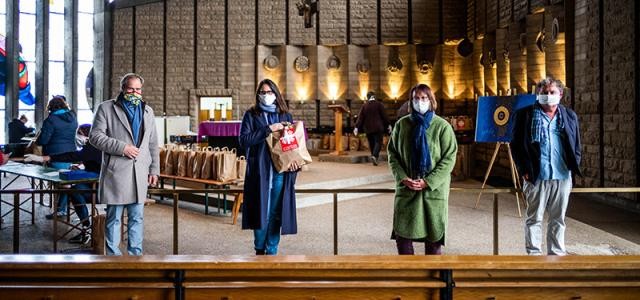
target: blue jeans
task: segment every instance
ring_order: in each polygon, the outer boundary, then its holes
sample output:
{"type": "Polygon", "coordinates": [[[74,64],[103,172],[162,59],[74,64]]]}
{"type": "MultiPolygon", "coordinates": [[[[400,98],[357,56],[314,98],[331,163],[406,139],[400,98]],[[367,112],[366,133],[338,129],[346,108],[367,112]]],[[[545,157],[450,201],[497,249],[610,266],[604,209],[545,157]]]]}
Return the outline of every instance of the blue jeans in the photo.
{"type": "MultiPolygon", "coordinates": [[[[68,203],[68,195],[63,193],[59,194],[58,201],[57,211],[60,212],[65,212],[66,214],[68,203]]],[[[68,169],[71,167],[72,163],[64,162],[51,162],[50,165],[51,167],[59,170],[64,169],[68,169]]]]}
{"type": "MultiPolygon", "coordinates": [[[[76,214],[83,224],[86,227],[90,226],[89,214],[86,206],[87,202],[84,193],[71,193],[71,201],[74,206],[76,214]]],[[[90,190],[92,185],[85,183],[81,183],[73,186],[72,188],[75,190],[90,190]]]]}
{"type": "Polygon", "coordinates": [[[118,256],[122,255],[119,247],[121,236],[121,221],[123,212],[126,207],[127,211],[128,221],[127,227],[128,231],[128,240],[127,251],[129,255],[142,255],[143,247],[144,226],[143,225],[144,204],[132,203],[133,204],[119,205],[107,205],[106,228],[105,232],[106,248],[106,255],[114,256],[118,256]]]}
{"type": "Polygon", "coordinates": [[[255,250],[264,250],[267,255],[273,255],[277,254],[280,237],[282,209],[283,187],[284,174],[274,173],[273,176],[272,187],[270,191],[270,194],[268,210],[268,219],[267,228],[263,229],[254,230],[254,242],[255,250]]]}

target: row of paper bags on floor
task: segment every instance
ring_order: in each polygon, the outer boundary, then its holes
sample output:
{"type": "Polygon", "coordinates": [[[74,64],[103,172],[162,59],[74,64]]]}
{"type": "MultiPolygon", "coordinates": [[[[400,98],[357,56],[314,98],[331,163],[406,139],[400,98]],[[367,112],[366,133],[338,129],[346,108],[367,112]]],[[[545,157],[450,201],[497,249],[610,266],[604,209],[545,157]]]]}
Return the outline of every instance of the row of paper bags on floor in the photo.
{"type": "MultiPolygon", "coordinates": [[[[342,136],[342,151],[369,151],[369,146],[367,138],[365,134],[361,134],[356,136],[350,134],[342,136]]],[[[335,135],[331,134],[332,135],[327,134],[322,136],[322,138],[310,138],[307,142],[307,148],[311,150],[335,150],[335,135]]],[[[389,136],[385,135],[383,138],[383,142],[382,149],[386,149],[387,143],[388,145],[389,136]]]]}
{"type": "Polygon", "coordinates": [[[189,146],[169,144],[160,149],[160,170],[161,174],[200,179],[224,181],[239,179],[244,179],[246,167],[246,160],[244,156],[238,157],[235,149],[205,147],[201,149],[194,146],[189,146]]]}

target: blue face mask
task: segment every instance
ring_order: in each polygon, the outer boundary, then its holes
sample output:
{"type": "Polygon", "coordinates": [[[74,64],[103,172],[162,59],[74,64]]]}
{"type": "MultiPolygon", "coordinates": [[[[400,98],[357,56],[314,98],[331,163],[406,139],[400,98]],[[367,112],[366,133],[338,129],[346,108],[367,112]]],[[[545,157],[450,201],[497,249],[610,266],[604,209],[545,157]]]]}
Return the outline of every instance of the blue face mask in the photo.
{"type": "Polygon", "coordinates": [[[123,96],[125,100],[129,101],[130,102],[135,105],[139,105],[142,100],[142,96],[140,94],[134,93],[125,93],[123,96]]]}

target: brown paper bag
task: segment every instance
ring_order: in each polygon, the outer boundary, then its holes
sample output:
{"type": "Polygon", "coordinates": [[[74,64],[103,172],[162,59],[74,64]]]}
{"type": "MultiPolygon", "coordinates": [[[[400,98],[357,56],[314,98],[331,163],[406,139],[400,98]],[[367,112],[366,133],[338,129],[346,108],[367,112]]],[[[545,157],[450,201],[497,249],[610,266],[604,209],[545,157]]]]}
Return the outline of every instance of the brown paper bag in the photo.
{"type": "Polygon", "coordinates": [[[165,164],[166,154],[166,150],[164,147],[160,147],[159,155],[160,163],[160,174],[166,174],[165,171],[165,164]]]}
{"type": "Polygon", "coordinates": [[[246,172],[247,162],[245,156],[241,156],[237,158],[237,170],[238,176],[237,176],[239,180],[244,180],[246,172]]]}
{"type": "Polygon", "coordinates": [[[292,125],[288,125],[282,130],[270,134],[267,138],[267,144],[270,150],[273,163],[276,170],[280,173],[286,171],[291,163],[295,161],[301,166],[313,162],[306,146],[303,122],[299,121],[292,125]]]}
{"type": "Polygon", "coordinates": [[[33,140],[29,142],[27,146],[25,147],[24,154],[32,154],[40,156],[43,156],[43,151],[42,146],[37,144],[37,141],[40,135],[40,131],[39,130],[33,139],[33,140]]]}
{"type": "Polygon", "coordinates": [[[193,167],[195,159],[197,152],[197,147],[192,147],[192,150],[188,151],[186,177],[193,178],[193,167]]]}
{"type": "Polygon", "coordinates": [[[349,139],[348,135],[342,135],[341,142],[342,142],[341,146],[341,150],[344,151],[350,150],[349,149],[349,142],[348,144],[349,139]]]}
{"type": "Polygon", "coordinates": [[[202,171],[205,159],[206,159],[206,153],[203,151],[196,151],[193,162],[192,169],[192,178],[199,179],[201,178],[202,171]]]}
{"type": "Polygon", "coordinates": [[[173,147],[169,146],[167,146],[165,161],[165,174],[168,175],[173,175],[176,173],[177,169],[177,165],[174,163],[176,159],[174,159],[174,155],[177,156],[177,152],[175,155],[174,152],[173,147]]]}
{"type": "Polygon", "coordinates": [[[321,148],[325,150],[331,149],[330,148],[330,136],[327,134],[325,134],[322,138],[322,144],[321,148]]]}
{"type": "Polygon", "coordinates": [[[106,218],[106,214],[97,214],[94,216],[92,216],[92,225],[93,253],[99,255],[105,255],[105,236],[106,218]]]}
{"type": "Polygon", "coordinates": [[[360,151],[367,151],[371,150],[369,148],[368,140],[366,136],[367,135],[362,134],[357,137],[360,139],[360,151]]]}
{"type": "Polygon", "coordinates": [[[226,181],[233,180],[237,178],[237,159],[236,150],[234,149],[229,150],[225,147],[216,157],[216,176],[217,180],[222,181],[226,181]]]}
{"type": "Polygon", "coordinates": [[[356,136],[350,136],[348,142],[349,140],[349,150],[352,151],[358,151],[360,146],[360,139],[356,136]]]}
{"type": "Polygon", "coordinates": [[[189,155],[189,151],[183,150],[181,150],[177,152],[178,159],[176,176],[186,177],[187,175],[188,161],[189,155]]]}
{"type": "Polygon", "coordinates": [[[214,167],[213,165],[214,163],[214,152],[212,148],[211,147],[207,147],[204,152],[205,154],[204,162],[202,166],[201,177],[199,178],[204,179],[213,179],[213,173],[212,171],[214,167]]]}

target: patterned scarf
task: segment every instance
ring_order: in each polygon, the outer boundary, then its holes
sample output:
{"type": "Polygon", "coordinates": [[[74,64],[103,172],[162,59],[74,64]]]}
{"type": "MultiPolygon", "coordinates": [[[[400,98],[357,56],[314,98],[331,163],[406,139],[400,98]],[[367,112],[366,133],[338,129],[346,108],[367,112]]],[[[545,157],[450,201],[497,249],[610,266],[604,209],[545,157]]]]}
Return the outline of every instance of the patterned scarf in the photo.
{"type": "Polygon", "coordinates": [[[414,109],[411,114],[411,119],[416,125],[413,130],[412,149],[415,155],[412,155],[412,166],[414,166],[414,179],[424,177],[431,169],[431,159],[428,141],[427,139],[426,132],[429,127],[434,115],[434,111],[429,111],[424,115],[420,114],[414,109]]]}
{"type": "Polygon", "coordinates": [[[138,102],[137,104],[130,101],[126,100],[122,92],[118,97],[120,101],[122,101],[123,106],[128,118],[128,120],[131,126],[133,137],[134,142],[137,146],[139,142],[140,130],[142,123],[142,105],[138,102]]]}
{"type": "MultiPolygon", "coordinates": [[[[549,139],[545,125],[544,119],[546,114],[545,113],[540,105],[535,105],[532,118],[531,139],[532,143],[540,143],[549,139]]],[[[558,106],[555,117],[559,118],[558,119],[558,128],[564,128],[564,124],[562,116],[560,112],[560,107],[558,106]]]]}

